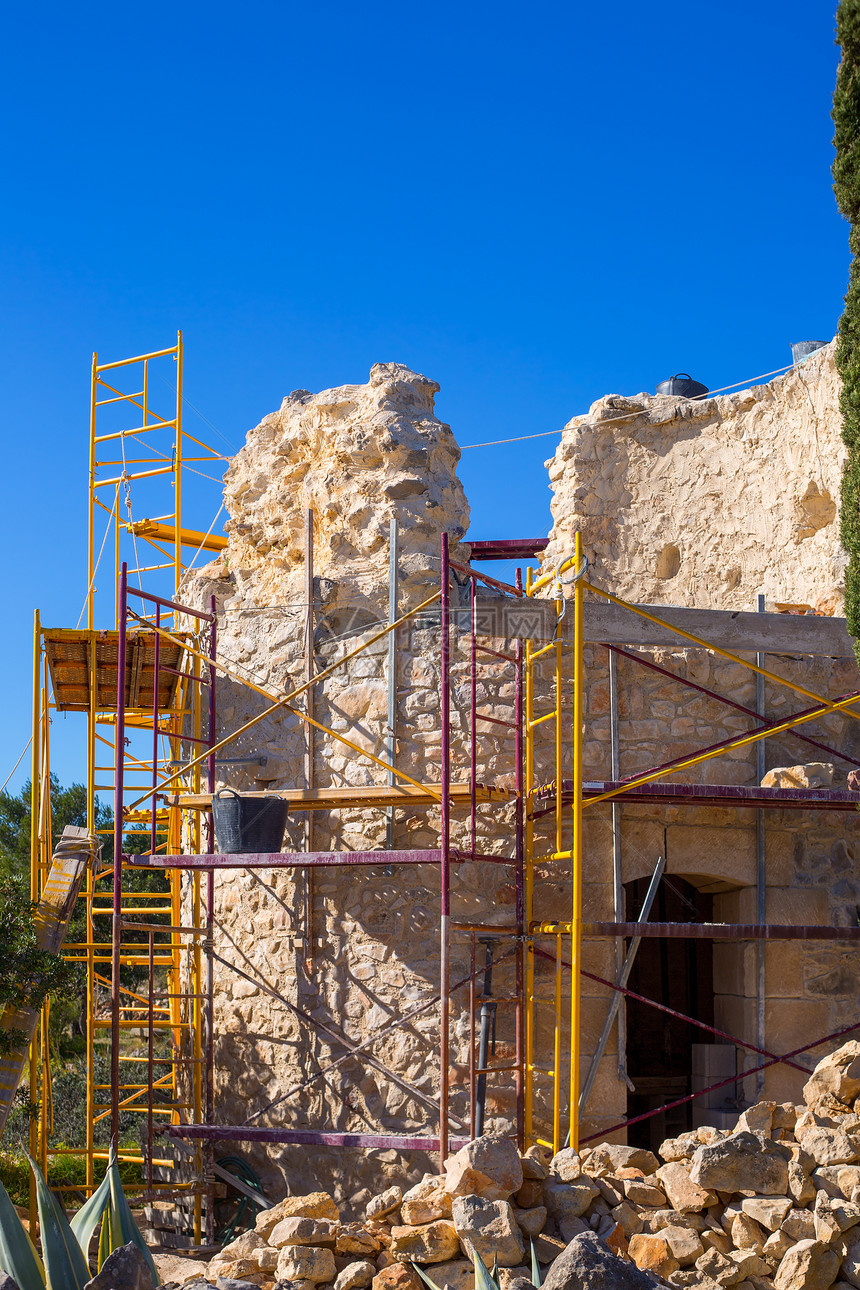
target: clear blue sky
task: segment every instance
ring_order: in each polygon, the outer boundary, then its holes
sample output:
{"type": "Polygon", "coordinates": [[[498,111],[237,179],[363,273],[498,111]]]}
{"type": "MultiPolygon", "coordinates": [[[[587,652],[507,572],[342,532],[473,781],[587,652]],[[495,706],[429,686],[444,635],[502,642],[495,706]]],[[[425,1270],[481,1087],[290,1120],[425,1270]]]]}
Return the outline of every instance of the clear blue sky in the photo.
{"type": "MultiPolygon", "coordinates": [[[[166,345],[185,330],[187,395],[234,444],[291,390],[363,381],[375,361],[404,361],[442,384],[436,407],[462,444],[556,429],[604,393],[643,390],[681,369],[714,388],[789,363],[789,341],[833,336],[848,272],[847,233],[832,198],[830,104],[838,56],[831,5],[792,0],[580,3],[280,4],[62,5],[49,1],[5,10],[2,82],[4,199],[0,205],[5,532],[4,719],[0,744],[0,783],[28,737],[32,609],[49,625],[74,626],[85,590],[88,373],[93,349],[106,361],[166,345]]],[[[558,441],[549,439],[464,452],[461,472],[472,506],[474,538],[545,533],[550,519],[544,461],[558,441]]],[[[55,732],[55,766],[64,780],[83,777],[59,720],[55,732]]],[[[219,501],[215,484],[201,503],[205,528],[219,501]]]]}

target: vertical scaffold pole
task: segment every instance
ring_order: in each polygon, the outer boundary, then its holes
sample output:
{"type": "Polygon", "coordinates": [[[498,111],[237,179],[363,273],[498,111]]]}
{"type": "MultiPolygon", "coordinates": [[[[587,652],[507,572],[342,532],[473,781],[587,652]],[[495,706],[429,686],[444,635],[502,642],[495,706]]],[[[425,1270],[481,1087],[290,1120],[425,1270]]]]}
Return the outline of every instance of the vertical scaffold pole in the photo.
{"type": "MultiPolygon", "coordinates": [[[[206,1049],[205,1124],[214,1124],[214,884],[214,871],[210,869],[206,877],[206,1049]]],[[[217,717],[216,688],[217,613],[215,596],[210,598],[209,666],[208,670],[209,700],[207,740],[211,750],[216,739],[216,721],[217,717]]],[[[206,1241],[210,1246],[215,1240],[214,1189],[215,1185],[214,1166],[214,1143],[207,1141],[204,1153],[206,1181],[206,1241]]],[[[210,751],[207,761],[207,780],[210,799],[215,791],[215,753],[210,751]]],[[[211,811],[207,826],[207,851],[214,853],[214,824],[211,811]]]]}
{"type": "Polygon", "coordinates": [[[95,564],[95,482],[97,395],[97,355],[94,351],[92,358],[91,376],[90,433],[89,458],[89,504],[88,527],[88,559],[87,574],[88,578],[87,601],[87,629],[92,630],[94,626],[95,564]]]}
{"type": "Polygon", "coordinates": [[[124,561],[121,566],[117,600],[118,620],[117,667],[117,700],[116,723],[113,880],[111,1004],[111,1137],[114,1148],[118,1152],[119,1105],[120,1007],[121,1003],[120,982],[122,915],[123,790],[127,627],[127,565],[124,561]]]}
{"type": "MultiPolygon", "coordinates": [[[[534,950],[532,941],[528,938],[525,943],[524,988],[525,1010],[525,1085],[524,1129],[526,1146],[531,1146],[534,1141],[533,1112],[534,1088],[534,950]]],[[[532,642],[528,639],[525,643],[525,694],[524,698],[525,754],[524,797],[530,793],[534,782],[533,728],[534,710],[534,664],[532,660],[532,642]]],[[[534,827],[531,809],[525,811],[525,839],[524,866],[525,888],[525,930],[527,935],[534,915],[533,884],[533,841],[534,827]]],[[[530,598],[533,578],[532,567],[526,567],[526,596],[530,598]]]]}
{"type": "MultiPolygon", "coordinates": [[[[41,713],[40,685],[41,663],[41,634],[40,615],[37,609],[34,618],[32,737],[31,752],[31,848],[30,899],[35,904],[39,898],[39,860],[40,856],[38,832],[40,785],[41,713]]],[[[29,1063],[29,1084],[31,1105],[39,1104],[39,1039],[41,1028],[36,1026],[30,1046],[29,1063]]],[[[29,1170],[29,1197],[30,1231],[35,1233],[37,1220],[37,1202],[35,1178],[33,1172],[29,1170]]],[[[31,1116],[29,1123],[29,1150],[34,1159],[39,1158],[39,1131],[38,1120],[31,1116]]]]}
{"type": "Polygon", "coordinates": [[[439,1127],[440,1165],[444,1164],[448,1151],[449,1123],[449,968],[450,874],[450,638],[449,633],[450,579],[448,534],[443,532],[441,546],[440,652],[441,805],[440,840],[441,859],[440,870],[440,1102],[439,1127]]]}
{"type": "MultiPolygon", "coordinates": [[[[522,1152],[525,1148],[525,1039],[524,956],[527,931],[525,908],[524,841],[524,773],[523,750],[523,642],[518,638],[515,644],[515,699],[514,703],[515,739],[515,767],[516,803],[515,807],[516,905],[516,921],[519,938],[516,957],[516,1000],[515,1011],[516,1033],[516,1115],[518,1147],[522,1152]]],[[[522,596],[522,572],[517,568],[515,578],[516,589],[522,596]]]]}
{"type": "Polygon", "coordinates": [[[570,1145],[576,1152],[579,1147],[580,992],[582,893],[583,827],[582,795],[583,769],[584,664],[582,563],[583,559],[582,536],[578,531],[575,538],[574,634],[573,720],[574,726],[573,767],[573,815],[571,953],[570,1118],[570,1145]]]}
{"type": "MultiPolygon", "coordinates": [[[[397,630],[389,632],[387,667],[388,701],[386,755],[390,766],[395,764],[397,745],[397,630]]],[[[398,616],[399,594],[399,532],[397,518],[391,517],[389,531],[389,595],[388,618],[389,624],[394,623],[398,616]]],[[[394,832],[395,812],[394,807],[389,807],[386,813],[386,849],[394,849],[394,832]]],[[[392,787],[395,783],[395,776],[390,770],[387,774],[387,784],[392,787]]]]}

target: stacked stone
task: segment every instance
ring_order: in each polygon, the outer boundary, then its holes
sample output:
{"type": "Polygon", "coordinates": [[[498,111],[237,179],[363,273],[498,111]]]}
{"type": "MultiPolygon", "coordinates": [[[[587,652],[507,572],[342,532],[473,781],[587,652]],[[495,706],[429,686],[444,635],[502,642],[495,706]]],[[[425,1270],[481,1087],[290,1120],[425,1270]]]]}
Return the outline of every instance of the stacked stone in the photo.
{"type": "Polygon", "coordinates": [[[849,1290],[860,1286],[860,1043],[853,1040],[820,1061],[806,1085],[801,1106],[762,1101],[742,1113],[733,1132],[704,1127],[663,1142],[658,1157],[646,1149],[616,1144],[549,1154],[534,1146],[522,1157],[508,1138],[490,1133],[468,1144],[446,1162],[444,1177],[429,1174],[404,1194],[396,1185],[370,1201],[361,1222],[342,1222],[335,1202],[324,1192],[288,1198],[258,1216],[256,1229],[238,1238],[208,1265],[208,1284],[231,1290],[239,1283],[271,1290],[289,1283],[291,1290],[366,1290],[424,1290],[412,1264],[424,1267],[441,1290],[474,1290],[473,1253],[499,1268],[500,1290],[524,1290],[530,1282],[531,1240],[550,1290],[575,1290],[593,1285],[698,1287],[702,1290],[849,1290]]]}

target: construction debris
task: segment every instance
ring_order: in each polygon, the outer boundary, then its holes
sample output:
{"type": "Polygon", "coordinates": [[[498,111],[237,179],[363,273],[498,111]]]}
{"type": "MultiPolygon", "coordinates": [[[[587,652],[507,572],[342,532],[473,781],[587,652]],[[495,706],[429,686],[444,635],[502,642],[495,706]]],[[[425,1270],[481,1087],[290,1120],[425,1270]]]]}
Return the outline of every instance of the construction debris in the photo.
{"type": "Polygon", "coordinates": [[[446,1178],[429,1175],[401,1196],[397,1187],[368,1202],[364,1222],[341,1224],[333,1201],[322,1193],[289,1199],[258,1216],[257,1229],[240,1236],[209,1263],[204,1284],[225,1286],[228,1279],[271,1290],[289,1280],[295,1290],[333,1285],[336,1290],[420,1290],[412,1263],[423,1265],[441,1290],[474,1290],[473,1250],[491,1267],[498,1261],[500,1290],[530,1278],[529,1247],[532,1238],[548,1290],[575,1290],[600,1284],[608,1290],[665,1285],[709,1290],[849,1290],[860,1286],[860,1043],[851,1041],[819,1062],[806,1085],[802,1105],[762,1101],[743,1112],[734,1131],[702,1127],[663,1142],[657,1154],[635,1146],[603,1144],[577,1152],[567,1147],[552,1158],[536,1146],[520,1157],[507,1137],[489,1134],[471,1142],[446,1162],[446,1178]]]}

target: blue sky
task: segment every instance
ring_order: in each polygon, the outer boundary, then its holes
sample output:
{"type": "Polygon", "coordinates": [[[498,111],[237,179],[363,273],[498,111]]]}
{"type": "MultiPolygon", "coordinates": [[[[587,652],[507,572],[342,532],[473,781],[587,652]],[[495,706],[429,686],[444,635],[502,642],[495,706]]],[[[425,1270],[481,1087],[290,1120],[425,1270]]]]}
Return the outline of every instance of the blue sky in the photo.
{"type": "MultiPolygon", "coordinates": [[[[32,610],[53,626],[74,626],[85,591],[87,404],[91,352],[109,360],[171,344],[179,326],[186,337],[186,394],[234,445],[291,390],[363,381],[374,361],[402,361],[440,382],[437,409],[463,445],[555,430],[605,393],[643,390],[681,369],[715,388],[789,363],[789,341],[833,335],[848,274],[847,232],[832,198],[830,102],[838,57],[831,6],[790,0],[589,4],[574,3],[297,4],[60,5],[49,0],[39,6],[11,6],[4,17],[2,168],[5,193],[0,208],[0,384],[5,455],[5,627],[0,644],[5,718],[0,736],[0,783],[28,738],[32,610]]],[[[472,537],[516,537],[547,531],[549,495],[543,463],[557,439],[464,451],[461,473],[472,505],[472,537]]],[[[55,767],[64,780],[83,777],[66,725],[55,722],[55,767]]],[[[195,495],[204,529],[221,501],[213,483],[195,495]]]]}

